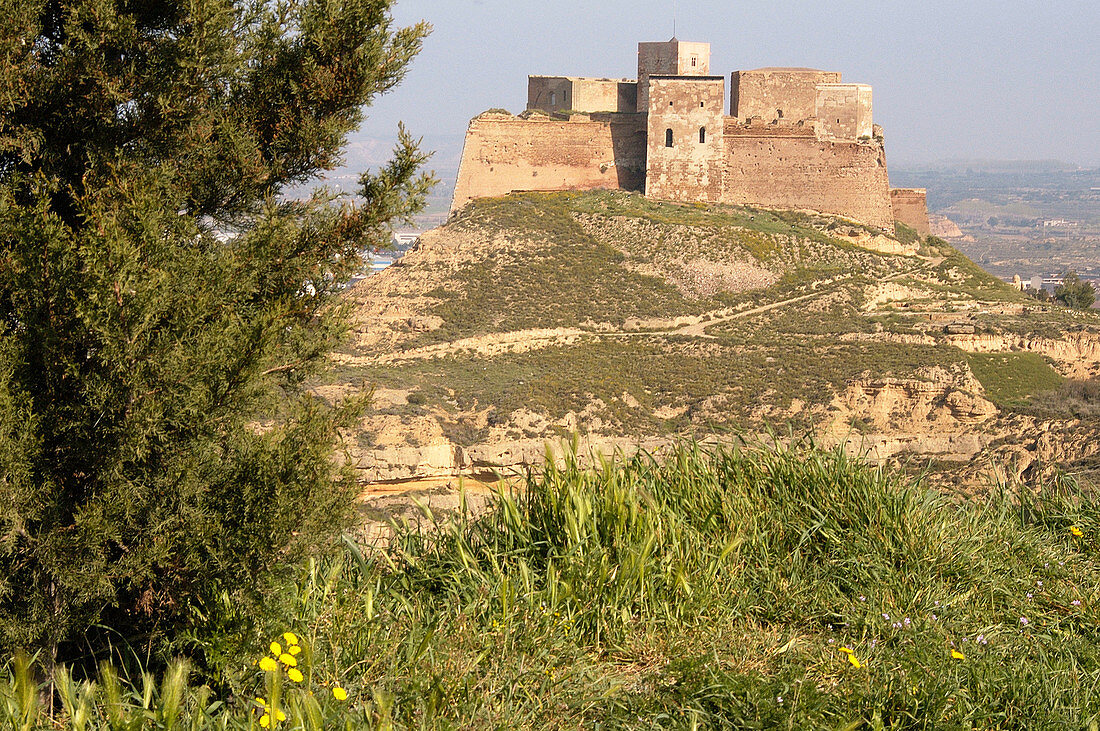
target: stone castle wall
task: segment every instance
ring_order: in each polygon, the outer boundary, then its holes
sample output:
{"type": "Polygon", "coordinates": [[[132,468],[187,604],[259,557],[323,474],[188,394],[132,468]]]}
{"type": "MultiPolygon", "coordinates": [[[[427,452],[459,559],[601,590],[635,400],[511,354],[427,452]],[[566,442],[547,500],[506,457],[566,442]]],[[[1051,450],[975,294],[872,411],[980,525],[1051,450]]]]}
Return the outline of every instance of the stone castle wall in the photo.
{"type": "Polygon", "coordinates": [[[817,129],[820,136],[828,139],[847,140],[854,140],[873,137],[872,88],[867,84],[819,84],[816,89],[817,107],[817,129]]]}
{"type": "Polygon", "coordinates": [[[884,148],[880,143],[836,142],[819,140],[810,126],[743,125],[730,118],[725,125],[724,140],[726,149],[722,201],[735,204],[752,204],[773,207],[808,209],[848,217],[863,223],[892,231],[894,218],[891,206],[884,148]]]}
{"type": "Polygon", "coordinates": [[[741,124],[731,118],[696,117],[705,111],[693,97],[719,94],[704,78],[685,85],[684,81],[652,85],[663,101],[671,95],[681,103],[680,114],[650,115],[648,134],[645,115],[596,115],[589,121],[569,121],[536,117],[528,120],[508,115],[483,115],[470,122],[452,207],[455,211],[471,200],[519,191],[618,189],[643,192],[655,198],[680,201],[704,201],[814,210],[847,217],[892,231],[895,218],[911,226],[920,216],[908,214],[907,195],[894,198],[902,207],[900,216],[892,203],[883,148],[879,142],[840,142],[819,140],[811,126],[741,124]],[[674,148],[664,148],[667,129],[673,129],[674,148]],[[706,143],[698,142],[701,127],[706,128],[706,143]]]}
{"type": "Polygon", "coordinates": [[[710,43],[690,42],[682,42],[675,39],[665,43],[639,43],[638,48],[637,84],[637,111],[643,113],[649,111],[649,77],[655,75],[672,75],[705,76],[709,75],[710,43]]]}
{"type": "Polygon", "coordinates": [[[929,236],[931,232],[927,204],[927,195],[925,189],[898,188],[889,190],[894,220],[912,228],[922,237],[929,236]]]}
{"type": "Polygon", "coordinates": [[[649,79],[650,111],[648,118],[648,147],[645,194],[654,198],[686,202],[720,200],[722,191],[724,77],[664,77],[654,76],[649,79]]]}
{"type": "Polygon", "coordinates": [[[541,191],[615,189],[643,191],[645,182],[646,115],[628,114],[595,115],[591,120],[568,121],[542,117],[527,119],[501,114],[484,114],[472,120],[467,132],[452,208],[456,210],[475,198],[499,196],[514,191],[541,191]]]}
{"type": "Polygon", "coordinates": [[[528,96],[527,109],[554,112],[569,110],[581,112],[614,112],[635,113],[637,105],[637,82],[626,80],[574,77],[530,76],[528,83],[528,96]]]}
{"type": "Polygon", "coordinates": [[[473,119],[468,130],[451,210],[458,209],[472,199],[522,191],[584,190],[606,188],[641,191],[651,198],[687,202],[715,202],[813,210],[843,216],[892,232],[896,219],[927,232],[926,206],[912,191],[891,198],[881,131],[873,122],[871,86],[841,83],[841,73],[802,68],[768,68],[735,72],[731,77],[731,116],[724,115],[724,77],[710,75],[710,44],[675,40],[638,44],[638,81],[571,77],[529,76],[528,111],[521,117],[488,113],[473,119]]]}
{"type": "Polygon", "coordinates": [[[733,72],[731,79],[730,115],[745,121],[755,117],[767,123],[783,119],[792,122],[811,119],[816,115],[817,84],[840,83],[841,73],[799,68],[763,68],[754,70],[733,72]]]}

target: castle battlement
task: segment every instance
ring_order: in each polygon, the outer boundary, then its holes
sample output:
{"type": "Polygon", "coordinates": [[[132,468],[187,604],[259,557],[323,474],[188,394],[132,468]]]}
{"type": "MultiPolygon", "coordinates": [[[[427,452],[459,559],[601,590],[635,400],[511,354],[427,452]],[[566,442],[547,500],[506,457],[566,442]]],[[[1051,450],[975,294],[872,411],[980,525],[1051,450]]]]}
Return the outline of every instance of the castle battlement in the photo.
{"type": "Polygon", "coordinates": [[[927,231],[927,214],[921,191],[890,192],[882,131],[873,121],[872,88],[867,84],[843,82],[840,72],[803,68],[770,67],[731,73],[728,115],[724,77],[710,73],[710,44],[672,40],[661,43],[639,43],[637,79],[529,75],[527,111],[520,117],[484,114],[470,121],[452,211],[473,199],[519,191],[612,188],[637,191],[661,200],[715,202],[809,209],[839,215],[892,231],[895,218],[920,231],[927,231]]]}

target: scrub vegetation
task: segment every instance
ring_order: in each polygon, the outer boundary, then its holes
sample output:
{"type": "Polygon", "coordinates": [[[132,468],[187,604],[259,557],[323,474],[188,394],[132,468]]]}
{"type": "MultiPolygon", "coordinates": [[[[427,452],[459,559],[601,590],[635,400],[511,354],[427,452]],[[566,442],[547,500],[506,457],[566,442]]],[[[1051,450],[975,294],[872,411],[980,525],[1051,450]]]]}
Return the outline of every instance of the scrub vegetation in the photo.
{"type": "MultiPolygon", "coordinates": [[[[188,684],[186,671],[172,670],[159,682],[133,674],[119,682],[109,669],[94,681],[66,685],[62,728],[109,728],[110,718],[130,719],[138,728],[204,727],[255,728],[266,714],[272,727],[317,729],[339,720],[360,728],[932,728],[1088,728],[1099,710],[1100,508],[1093,492],[1059,477],[1035,492],[1007,490],[960,503],[898,474],[801,443],[788,449],[756,448],[710,452],[688,444],[659,461],[645,456],[584,469],[574,461],[533,474],[522,486],[504,491],[479,519],[463,513],[438,521],[425,510],[422,527],[399,526],[391,543],[371,550],[354,547],[307,564],[272,605],[269,633],[222,640],[219,690],[188,684]],[[288,627],[305,650],[296,666],[309,668],[310,677],[294,682],[280,633],[288,627]],[[273,701],[288,720],[274,721],[273,701]]],[[[0,718],[11,727],[44,728],[26,669],[17,664],[0,688],[0,718]]],[[[238,608],[227,603],[212,620],[229,621],[238,608]]]]}

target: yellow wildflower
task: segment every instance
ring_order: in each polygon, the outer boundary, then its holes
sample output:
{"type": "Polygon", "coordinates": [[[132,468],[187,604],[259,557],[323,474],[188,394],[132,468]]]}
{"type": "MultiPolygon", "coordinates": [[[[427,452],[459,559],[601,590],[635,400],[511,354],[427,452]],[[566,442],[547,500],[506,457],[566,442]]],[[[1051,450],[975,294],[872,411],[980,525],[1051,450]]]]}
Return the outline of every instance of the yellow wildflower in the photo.
{"type": "Polygon", "coordinates": [[[332,690],[333,696],[338,700],[342,701],[346,700],[348,696],[347,691],[343,688],[339,686],[334,686],[332,690]]]}
{"type": "Polygon", "coordinates": [[[1072,526],[1070,529],[1071,534],[1077,537],[1082,537],[1083,533],[1080,528],[1076,526],[1072,526]]]}
{"type": "Polygon", "coordinates": [[[288,678],[294,682],[302,682],[304,678],[303,674],[296,668],[290,668],[288,672],[288,678]]]}
{"type": "Polygon", "coordinates": [[[278,657],[282,653],[282,649],[281,645],[277,642],[273,641],[269,647],[270,651],[273,656],[278,657]]]}
{"type": "Polygon", "coordinates": [[[855,654],[854,653],[854,651],[846,647],[842,647],[838,649],[840,651],[849,655],[855,654]]]}
{"type": "Polygon", "coordinates": [[[287,717],[283,711],[279,710],[276,713],[276,718],[278,722],[282,722],[287,720],[287,717]]]}
{"type": "Polygon", "coordinates": [[[270,725],[270,716],[266,713],[260,717],[259,721],[259,725],[264,728],[268,728],[270,725]]]}
{"type": "Polygon", "coordinates": [[[294,633],[290,632],[285,632],[282,636],[284,640],[288,643],[288,645],[294,646],[299,644],[299,639],[294,633]]]}
{"type": "Polygon", "coordinates": [[[295,657],[286,653],[284,653],[279,656],[279,661],[283,663],[289,667],[294,667],[297,665],[297,661],[295,657]]]}
{"type": "Polygon", "coordinates": [[[956,649],[951,649],[951,657],[957,660],[961,660],[965,659],[965,655],[961,652],[956,649]]]}
{"type": "Polygon", "coordinates": [[[255,699],[256,703],[262,707],[266,707],[266,702],[264,698],[256,697],[255,699]]]}
{"type": "Polygon", "coordinates": [[[274,672],[278,669],[278,665],[274,658],[267,656],[260,660],[259,665],[261,669],[267,672],[274,672]]]}
{"type": "Polygon", "coordinates": [[[296,655],[300,653],[303,649],[298,645],[293,645],[288,648],[288,652],[292,655],[296,655]]]}
{"type": "Polygon", "coordinates": [[[850,654],[846,657],[848,657],[848,661],[857,669],[861,668],[862,666],[860,662],[854,654],[850,654]]]}

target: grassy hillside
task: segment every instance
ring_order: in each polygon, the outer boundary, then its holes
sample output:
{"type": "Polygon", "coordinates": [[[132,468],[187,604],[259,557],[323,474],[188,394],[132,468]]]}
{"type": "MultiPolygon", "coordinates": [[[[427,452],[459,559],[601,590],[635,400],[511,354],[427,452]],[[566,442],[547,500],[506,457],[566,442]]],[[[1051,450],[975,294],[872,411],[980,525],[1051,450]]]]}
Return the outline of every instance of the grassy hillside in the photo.
{"type": "Polygon", "coordinates": [[[696,296],[676,285],[677,259],[739,263],[779,280],[768,292],[773,298],[798,289],[799,284],[841,276],[883,277],[907,266],[905,261],[863,249],[828,235],[829,227],[859,230],[863,228],[812,215],[725,206],[677,206],[623,193],[599,192],[521,195],[475,201],[447,226],[457,232],[472,232],[486,241],[485,250],[455,269],[439,287],[425,294],[440,301],[431,311],[445,321],[431,336],[438,341],[534,327],[572,327],[600,323],[622,324],[627,318],[676,317],[759,300],[756,296],[723,290],[696,296]],[[519,245],[497,248],[488,242],[503,238],[519,245]]]}
{"type": "MultiPolygon", "coordinates": [[[[379,414],[436,418],[451,441],[465,447],[487,439],[553,437],[577,429],[608,435],[702,435],[715,430],[753,428],[790,421],[802,427],[834,419],[835,401],[853,381],[935,380],[972,398],[988,397],[1003,410],[1025,408],[1035,396],[1060,386],[1056,364],[1038,352],[995,359],[956,348],[949,325],[980,336],[1060,337],[1072,328],[1097,328],[1097,317],[1038,304],[985,272],[942,241],[901,229],[896,239],[848,221],[812,213],[664,203],[624,192],[525,194],[473,202],[384,279],[365,281],[353,295],[369,313],[408,312],[393,321],[364,314],[363,332],[389,334],[370,345],[351,345],[329,379],[333,384],[371,384],[415,395],[412,402],[380,404],[379,414]],[[419,290],[401,291],[402,278],[418,283],[419,290]],[[519,414],[537,414],[536,426],[519,414]]],[[[856,414],[850,424],[861,430],[866,420],[856,414]]]]}
{"type": "MultiPolygon", "coordinates": [[[[278,703],[288,719],[280,728],[444,729],[449,728],[891,728],[1090,728],[1100,712],[1100,504],[1065,481],[1048,484],[1037,497],[1025,492],[958,504],[896,474],[809,447],[707,452],[688,446],[662,461],[640,458],[590,471],[568,464],[532,478],[519,494],[504,494],[478,522],[461,518],[422,530],[405,526],[386,550],[350,553],[304,567],[265,631],[205,646],[222,659],[223,689],[183,689],[181,676],[158,686],[151,677],[112,691],[111,676],[66,689],[74,718],[50,728],[165,727],[165,717],[195,728],[255,729],[258,716],[278,703]],[[268,674],[254,664],[289,629],[305,649],[297,665],[308,674],[298,683],[283,669],[268,674]],[[347,701],[332,697],[336,686],[348,691],[347,701]]],[[[0,681],[0,721],[9,727],[42,728],[24,673],[21,685],[0,681]]],[[[234,607],[224,605],[210,620],[212,626],[234,622],[234,607]]]]}

